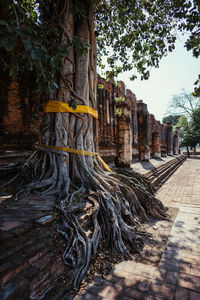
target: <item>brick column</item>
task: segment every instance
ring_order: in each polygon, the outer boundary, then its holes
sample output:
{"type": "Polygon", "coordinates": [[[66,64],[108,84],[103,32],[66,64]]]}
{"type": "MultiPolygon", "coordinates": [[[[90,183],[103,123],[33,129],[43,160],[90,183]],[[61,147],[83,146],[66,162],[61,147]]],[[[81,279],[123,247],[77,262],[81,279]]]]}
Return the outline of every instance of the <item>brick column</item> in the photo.
{"type": "Polygon", "coordinates": [[[172,124],[168,124],[167,127],[167,133],[166,131],[167,137],[167,155],[171,156],[172,154],[173,156],[173,139],[172,128],[172,124]]]}
{"type": "Polygon", "coordinates": [[[132,156],[132,143],[131,122],[131,111],[129,107],[126,103],[123,103],[118,107],[121,112],[121,114],[117,116],[117,135],[116,152],[117,156],[116,157],[115,163],[117,167],[129,167],[131,166],[132,156]]]}
{"type": "Polygon", "coordinates": [[[179,154],[179,150],[180,138],[180,127],[176,127],[176,129],[175,133],[173,137],[173,154],[175,155],[179,154]]]}
{"type": "Polygon", "coordinates": [[[160,137],[161,153],[161,157],[167,157],[167,146],[166,131],[167,125],[165,124],[161,124],[160,127],[160,137]]]}
{"type": "Polygon", "coordinates": [[[152,157],[155,158],[160,158],[161,156],[160,140],[160,133],[158,132],[153,132],[152,135],[152,157]]]}
{"type": "Polygon", "coordinates": [[[126,103],[128,102],[130,103],[131,115],[131,122],[132,140],[132,157],[134,158],[138,157],[138,128],[137,111],[137,102],[136,97],[128,88],[126,91],[126,103]]]}
{"type": "Polygon", "coordinates": [[[180,130],[181,128],[180,127],[176,127],[177,135],[177,146],[178,154],[180,154],[180,130]]]}
{"type": "Polygon", "coordinates": [[[149,138],[149,114],[147,110],[147,106],[142,100],[138,100],[140,101],[137,101],[137,106],[138,126],[138,143],[139,159],[142,161],[149,161],[150,157],[149,138]]]}
{"type": "Polygon", "coordinates": [[[7,132],[15,134],[18,132],[23,132],[23,134],[26,130],[26,128],[23,121],[23,108],[21,102],[21,100],[19,94],[19,85],[17,79],[12,79],[9,85],[8,90],[8,96],[7,100],[8,102],[8,106],[7,113],[2,117],[3,123],[5,127],[7,132]]]}

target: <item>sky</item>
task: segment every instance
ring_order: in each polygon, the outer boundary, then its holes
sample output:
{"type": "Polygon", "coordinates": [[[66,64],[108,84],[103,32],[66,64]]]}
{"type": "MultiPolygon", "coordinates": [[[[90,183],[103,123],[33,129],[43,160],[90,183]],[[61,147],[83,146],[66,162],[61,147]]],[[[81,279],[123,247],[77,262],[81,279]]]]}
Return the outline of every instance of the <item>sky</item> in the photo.
{"type": "Polygon", "coordinates": [[[147,104],[149,113],[154,114],[156,119],[162,122],[162,118],[166,115],[168,103],[174,94],[179,94],[182,88],[189,92],[192,92],[194,87],[194,83],[197,79],[198,75],[200,72],[200,60],[193,57],[191,51],[187,51],[184,47],[185,37],[180,38],[176,40],[175,50],[170,53],[160,61],[160,67],[156,69],[152,69],[149,80],[144,80],[142,81],[138,79],[133,82],[129,80],[129,72],[125,72],[118,77],[118,80],[121,80],[125,82],[127,88],[131,90],[136,96],[137,100],[143,100],[147,104]]]}

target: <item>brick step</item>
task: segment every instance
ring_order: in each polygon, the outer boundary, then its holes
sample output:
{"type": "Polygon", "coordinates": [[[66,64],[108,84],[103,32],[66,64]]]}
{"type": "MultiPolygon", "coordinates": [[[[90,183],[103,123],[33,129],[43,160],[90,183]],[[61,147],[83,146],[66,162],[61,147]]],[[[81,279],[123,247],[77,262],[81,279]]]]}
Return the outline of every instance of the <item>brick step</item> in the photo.
{"type": "MultiPolygon", "coordinates": [[[[49,215],[44,215],[39,218],[37,217],[42,205],[44,212],[47,207],[52,206],[52,201],[51,197],[48,201],[50,205],[44,201],[41,204],[35,196],[35,199],[21,199],[20,201],[6,200],[1,203],[2,211],[2,223],[7,217],[7,222],[0,227],[0,233],[2,244],[0,251],[0,282],[1,286],[0,291],[0,299],[4,300],[17,299],[62,299],[62,295],[66,294],[67,290],[67,285],[65,280],[66,276],[70,275],[73,270],[68,270],[63,261],[62,256],[64,250],[65,242],[62,237],[57,231],[57,228],[60,223],[58,212],[49,212],[49,215]],[[28,211],[33,212],[33,219],[23,222],[22,212],[28,213],[28,211]],[[52,217],[49,221],[47,217],[52,217]]],[[[91,215],[93,205],[88,201],[78,210],[75,206],[76,213],[84,229],[88,229],[88,234],[90,234],[89,219],[91,215]]]]}
{"type": "Polygon", "coordinates": [[[152,180],[153,180],[154,177],[156,177],[165,170],[169,167],[173,165],[178,161],[181,160],[181,157],[177,157],[173,159],[168,162],[165,163],[161,165],[156,168],[156,167],[152,170],[145,174],[146,177],[152,180]]]}
{"type": "MultiPolygon", "coordinates": [[[[3,244],[2,242],[0,261],[1,266],[0,269],[0,276],[3,280],[3,277],[10,278],[14,276],[11,273],[10,275],[11,269],[13,274],[18,273],[22,266],[26,265],[34,261],[39,257],[45,254],[46,252],[49,241],[49,237],[51,232],[46,228],[34,228],[34,223],[33,226],[26,227],[25,226],[26,230],[20,232],[19,227],[16,236],[12,230],[7,235],[7,239],[5,239],[7,233],[4,233],[4,239],[2,238],[3,244]]],[[[8,280],[4,280],[4,282],[8,280]]]]}
{"type": "Polygon", "coordinates": [[[153,174],[150,174],[152,175],[148,177],[152,182],[156,182],[156,178],[157,179],[167,172],[169,170],[174,167],[177,163],[178,162],[179,164],[179,161],[175,160],[171,160],[173,161],[167,163],[159,169],[159,167],[156,171],[155,169],[153,174]]]}
{"type": "MultiPolygon", "coordinates": [[[[13,299],[38,299],[55,284],[54,283],[64,271],[65,267],[62,260],[63,247],[64,243],[59,233],[58,235],[57,228],[58,222],[54,220],[50,221],[52,222],[35,225],[34,224],[30,230],[18,235],[13,238],[13,243],[9,244],[4,247],[4,252],[1,258],[0,276],[1,280],[0,299],[4,300],[13,299]]],[[[9,243],[13,235],[11,235],[6,239],[9,243]]]]}
{"type": "Polygon", "coordinates": [[[184,155],[180,155],[174,159],[150,171],[144,175],[147,179],[151,181],[156,189],[158,189],[177,169],[186,159],[187,157],[184,155]]]}
{"type": "Polygon", "coordinates": [[[167,174],[164,175],[166,176],[162,176],[162,179],[161,177],[159,181],[158,179],[156,183],[157,189],[166,182],[169,178],[180,166],[186,159],[186,158],[182,160],[173,166],[167,173],[167,174]]]}
{"type": "Polygon", "coordinates": [[[153,175],[156,171],[159,172],[161,170],[166,168],[166,166],[171,165],[175,164],[174,163],[174,162],[182,160],[183,158],[187,158],[186,157],[185,155],[180,155],[178,156],[163,164],[162,164],[156,168],[152,170],[145,174],[149,176],[152,174],[153,175]]]}
{"type": "Polygon", "coordinates": [[[153,184],[156,189],[158,189],[161,185],[162,184],[169,178],[169,173],[171,176],[173,172],[183,163],[184,159],[180,159],[182,160],[174,160],[170,163],[166,164],[162,169],[156,170],[155,169],[154,174],[149,177],[147,177],[153,184]]]}

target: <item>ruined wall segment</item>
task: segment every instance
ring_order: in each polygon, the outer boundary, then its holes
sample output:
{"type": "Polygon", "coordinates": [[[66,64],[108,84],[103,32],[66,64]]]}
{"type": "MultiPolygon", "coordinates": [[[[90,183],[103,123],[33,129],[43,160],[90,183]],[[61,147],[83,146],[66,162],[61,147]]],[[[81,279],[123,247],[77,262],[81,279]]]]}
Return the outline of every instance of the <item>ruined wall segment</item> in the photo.
{"type": "Polygon", "coordinates": [[[166,136],[167,136],[166,132],[167,126],[166,124],[161,124],[160,129],[160,140],[161,156],[163,157],[167,157],[167,141],[166,136]]]}
{"type": "Polygon", "coordinates": [[[138,127],[137,110],[137,102],[135,94],[130,90],[128,89],[126,89],[126,102],[130,103],[129,106],[131,110],[131,121],[132,139],[132,157],[134,158],[138,157],[138,127]]]}
{"type": "Polygon", "coordinates": [[[137,108],[138,128],[138,144],[139,160],[144,161],[149,161],[150,157],[149,137],[149,113],[147,109],[147,105],[141,100],[137,101],[137,108]]]}
{"type": "Polygon", "coordinates": [[[161,157],[160,138],[160,126],[161,126],[160,122],[156,120],[153,114],[150,114],[149,117],[149,125],[150,123],[149,130],[149,138],[150,154],[152,158],[157,158],[161,157]]]}
{"type": "Polygon", "coordinates": [[[132,138],[131,117],[131,103],[128,103],[128,100],[127,102],[123,102],[119,104],[119,105],[120,113],[117,117],[117,130],[116,151],[116,156],[115,163],[117,167],[129,167],[131,166],[132,158],[132,138]]]}
{"type": "MultiPolygon", "coordinates": [[[[150,157],[157,158],[164,156],[176,154],[179,152],[179,128],[173,136],[172,131],[172,124],[160,124],[153,115],[148,113],[147,106],[142,100],[137,101],[136,97],[132,91],[125,88],[125,84],[121,81],[117,84],[112,80],[107,80],[98,76],[97,101],[97,107],[99,115],[97,122],[98,126],[97,131],[98,138],[96,142],[96,148],[102,157],[107,162],[115,162],[119,166],[130,166],[132,159],[137,158],[148,161],[150,157]]],[[[35,120],[32,118],[35,113],[35,108],[38,109],[39,100],[34,89],[34,80],[32,80],[30,75],[12,78],[2,72],[0,75],[0,91],[1,95],[0,118],[0,150],[26,150],[31,149],[33,145],[38,139],[38,130],[41,118],[42,112],[39,112],[40,120],[35,120]]]]}
{"type": "Polygon", "coordinates": [[[99,149],[100,155],[108,162],[113,161],[116,156],[116,132],[117,128],[116,111],[116,102],[114,101],[115,93],[114,84],[112,80],[108,82],[104,79],[99,76],[98,77],[97,102],[98,112],[99,116],[98,121],[98,129],[99,149]]]}
{"type": "Polygon", "coordinates": [[[171,124],[167,124],[166,127],[166,132],[167,148],[167,154],[168,156],[172,156],[173,154],[173,135],[172,128],[172,124],[170,123],[171,124]]]}
{"type": "MultiPolygon", "coordinates": [[[[98,104],[97,104],[99,116],[98,124],[99,126],[98,130],[99,142],[99,150],[100,154],[106,162],[111,162],[115,160],[118,165],[122,165],[122,158],[116,159],[120,151],[120,158],[125,154],[129,156],[130,155],[126,153],[132,153],[132,157],[138,157],[138,132],[137,109],[137,101],[135,96],[130,90],[126,90],[124,82],[121,81],[116,85],[113,80],[105,81],[107,80],[98,76],[98,81],[97,98],[98,104]],[[125,128],[125,122],[128,127],[130,126],[131,134],[131,138],[127,139],[131,141],[131,151],[126,149],[127,145],[123,148],[124,153],[122,156],[122,143],[122,133],[125,128]],[[127,110],[129,110],[130,116],[127,117],[127,110]],[[129,120],[130,125],[127,125],[127,120],[129,120]],[[121,126],[123,128],[121,131],[121,126]]],[[[126,159],[124,155],[124,164],[127,165],[130,158],[126,159]]],[[[130,130],[127,127],[126,130],[130,130]]]]}
{"type": "Polygon", "coordinates": [[[173,153],[174,155],[178,155],[179,154],[180,140],[180,127],[176,127],[175,134],[174,132],[173,139],[173,153]]]}
{"type": "Polygon", "coordinates": [[[39,122],[33,119],[35,98],[32,86],[31,85],[32,82],[30,76],[29,78],[28,73],[25,79],[23,76],[19,76],[16,78],[12,78],[3,71],[0,75],[0,92],[1,96],[0,115],[0,150],[15,150],[30,149],[35,141],[37,141],[38,135],[39,122]]]}

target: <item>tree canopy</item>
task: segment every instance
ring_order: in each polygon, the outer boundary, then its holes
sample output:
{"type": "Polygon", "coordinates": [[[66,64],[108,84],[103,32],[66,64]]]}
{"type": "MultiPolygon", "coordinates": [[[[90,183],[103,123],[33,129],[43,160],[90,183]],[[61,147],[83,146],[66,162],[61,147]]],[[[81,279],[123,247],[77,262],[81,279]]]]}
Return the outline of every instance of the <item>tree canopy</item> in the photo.
{"type": "Polygon", "coordinates": [[[163,123],[165,124],[172,123],[172,125],[176,125],[179,120],[180,116],[181,115],[168,115],[170,116],[163,117],[162,122],[163,123]]]}
{"type": "MultiPolygon", "coordinates": [[[[95,10],[95,29],[97,40],[99,65],[102,66],[101,59],[103,55],[109,56],[107,60],[112,70],[111,75],[116,75],[120,72],[133,69],[132,79],[136,78],[135,70],[140,73],[142,79],[148,79],[150,75],[150,71],[152,67],[158,67],[160,59],[175,48],[175,43],[177,35],[176,30],[191,32],[186,44],[187,50],[193,50],[194,57],[199,57],[199,4],[197,0],[189,1],[191,0],[171,1],[167,0],[125,1],[109,0],[99,1],[90,1],[90,5],[93,5],[95,10]]],[[[56,78],[64,56],[72,45],[81,52],[87,52],[89,45],[78,39],[75,34],[73,39],[68,38],[68,43],[58,47],[62,27],[59,21],[66,5],[67,1],[37,0],[20,1],[4,0],[1,3],[0,38],[1,36],[0,46],[4,54],[1,59],[1,64],[4,70],[8,70],[11,75],[17,72],[28,71],[35,72],[38,90],[42,93],[47,93],[52,89],[56,90],[58,86],[56,78]]],[[[78,16],[84,16],[85,12],[85,8],[82,1],[78,1],[73,13],[78,16]]]]}

